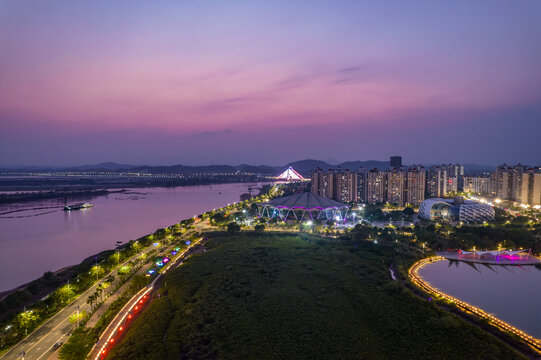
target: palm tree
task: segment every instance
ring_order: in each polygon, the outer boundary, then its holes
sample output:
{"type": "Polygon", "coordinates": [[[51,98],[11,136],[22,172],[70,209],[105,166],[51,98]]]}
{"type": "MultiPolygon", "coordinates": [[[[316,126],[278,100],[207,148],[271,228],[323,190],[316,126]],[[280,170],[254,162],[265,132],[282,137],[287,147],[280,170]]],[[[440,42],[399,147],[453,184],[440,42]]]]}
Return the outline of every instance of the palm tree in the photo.
{"type": "Polygon", "coordinates": [[[87,297],[86,303],[91,306],[91,310],[93,307],[93,303],[94,301],[92,293],[88,298],[87,297]]]}
{"type": "Polygon", "coordinates": [[[88,297],[87,302],[91,307],[93,309],[94,306],[97,301],[98,294],[95,292],[88,297]]]}

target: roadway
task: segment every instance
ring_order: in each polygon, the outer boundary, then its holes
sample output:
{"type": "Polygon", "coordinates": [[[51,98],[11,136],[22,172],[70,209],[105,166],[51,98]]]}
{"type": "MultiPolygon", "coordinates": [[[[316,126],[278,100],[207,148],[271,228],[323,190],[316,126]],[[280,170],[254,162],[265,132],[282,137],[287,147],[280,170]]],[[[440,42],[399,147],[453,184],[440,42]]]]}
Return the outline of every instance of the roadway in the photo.
{"type": "Polygon", "coordinates": [[[110,346],[114,343],[115,337],[120,331],[125,331],[125,322],[130,320],[133,313],[139,310],[136,306],[142,305],[148,301],[148,298],[152,291],[159,286],[158,284],[166,272],[181,265],[186,256],[190,254],[190,250],[201,242],[202,238],[192,243],[181,253],[176,256],[156,277],[148,286],[142,289],[132,297],[109,324],[96,343],[91,350],[87,358],[97,360],[106,357],[110,346]]]}
{"type": "MultiPolygon", "coordinates": [[[[25,353],[24,360],[47,360],[56,350],[51,348],[58,341],[66,342],[71,332],[76,326],[69,322],[69,316],[76,312],[79,306],[79,311],[85,311],[89,314],[91,310],[90,305],[86,302],[88,297],[95,292],[97,288],[102,281],[99,281],[92,286],[48,320],[4,354],[0,358],[2,360],[16,360],[23,359],[23,352],[25,353]]],[[[118,267],[125,265],[136,257],[144,253],[144,255],[155,248],[151,246],[129,258],[115,268],[109,273],[102,277],[102,280],[109,276],[114,274],[118,267]]],[[[111,284],[110,289],[114,288],[119,281],[118,276],[115,276],[115,281],[111,284]]]]}

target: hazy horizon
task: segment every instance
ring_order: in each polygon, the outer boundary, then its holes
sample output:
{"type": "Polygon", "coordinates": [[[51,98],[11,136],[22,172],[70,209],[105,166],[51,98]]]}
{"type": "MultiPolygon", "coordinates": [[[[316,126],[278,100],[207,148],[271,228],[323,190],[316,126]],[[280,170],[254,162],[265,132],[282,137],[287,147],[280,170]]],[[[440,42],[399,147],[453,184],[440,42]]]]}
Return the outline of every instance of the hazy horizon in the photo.
{"type": "MultiPolygon", "coordinates": [[[[0,163],[0,168],[14,168],[18,167],[29,168],[33,167],[44,168],[67,168],[72,167],[74,168],[84,166],[84,167],[105,164],[115,164],[121,166],[134,166],[132,167],[147,166],[155,167],[164,166],[175,166],[179,165],[196,167],[197,166],[210,166],[217,165],[234,167],[243,165],[252,166],[265,166],[278,167],[301,161],[313,160],[314,161],[323,161],[331,165],[338,165],[349,162],[389,162],[389,159],[350,159],[341,161],[333,159],[327,159],[308,158],[304,159],[299,159],[282,163],[277,163],[273,164],[267,163],[218,163],[214,162],[200,163],[194,163],[192,164],[179,162],[167,163],[128,163],[113,161],[103,161],[92,163],[84,163],[64,164],[52,165],[46,163],[42,165],[36,164],[4,164],[0,163]]],[[[403,160],[403,165],[413,165],[417,164],[426,165],[453,164],[470,165],[496,167],[505,163],[491,164],[455,161],[429,162],[407,161],[403,160]]],[[[527,163],[519,161],[506,163],[508,165],[512,165],[521,164],[531,166],[540,166],[536,163],[527,163]]]]}

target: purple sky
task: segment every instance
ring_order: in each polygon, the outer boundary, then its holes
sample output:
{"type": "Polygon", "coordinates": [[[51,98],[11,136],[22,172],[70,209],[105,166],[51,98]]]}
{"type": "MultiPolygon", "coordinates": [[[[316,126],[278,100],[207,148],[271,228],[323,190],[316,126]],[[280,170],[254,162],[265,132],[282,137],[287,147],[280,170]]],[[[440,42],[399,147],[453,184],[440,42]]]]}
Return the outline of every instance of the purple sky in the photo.
{"type": "Polygon", "coordinates": [[[223,163],[280,164],[304,158],[347,160],[388,159],[389,155],[402,154],[406,163],[461,162],[491,164],[519,162],[541,164],[541,0],[502,1],[298,1],[146,1],[0,0],[0,164],[70,165],[108,161],[137,164],[200,164],[223,163]]]}

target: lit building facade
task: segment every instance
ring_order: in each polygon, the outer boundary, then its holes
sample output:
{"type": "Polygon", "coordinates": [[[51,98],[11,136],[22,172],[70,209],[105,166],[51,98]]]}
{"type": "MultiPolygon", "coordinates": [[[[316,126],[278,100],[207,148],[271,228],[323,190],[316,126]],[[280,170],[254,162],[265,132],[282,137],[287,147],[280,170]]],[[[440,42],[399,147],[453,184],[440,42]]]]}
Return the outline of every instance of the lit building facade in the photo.
{"type": "Polygon", "coordinates": [[[386,200],[386,173],[377,169],[373,169],[366,173],[365,191],[366,193],[365,198],[365,202],[369,204],[384,203],[386,200]]]}
{"type": "Polygon", "coordinates": [[[442,197],[446,195],[447,191],[447,170],[439,166],[433,166],[427,171],[426,188],[427,195],[430,197],[442,197]]]}
{"type": "Polygon", "coordinates": [[[333,198],[334,194],[334,173],[331,171],[326,171],[319,169],[311,172],[311,190],[314,194],[328,198],[333,198]]]}
{"type": "Polygon", "coordinates": [[[512,201],[520,201],[522,198],[522,186],[523,174],[528,171],[526,166],[519,164],[513,167],[505,164],[497,167],[496,171],[491,176],[491,195],[501,199],[512,201]]]}
{"type": "Polygon", "coordinates": [[[451,176],[446,178],[446,195],[449,194],[454,194],[458,192],[459,186],[459,181],[458,177],[451,176]]]}
{"type": "Polygon", "coordinates": [[[465,176],[463,179],[463,191],[466,193],[485,195],[490,195],[490,186],[491,182],[489,177],[481,177],[465,176]]]}
{"type": "Polygon", "coordinates": [[[387,172],[387,191],[386,201],[391,204],[396,204],[399,206],[405,205],[406,199],[405,200],[406,190],[406,174],[405,172],[395,168],[387,172]]]}
{"type": "Polygon", "coordinates": [[[358,173],[347,170],[330,170],[326,171],[319,169],[311,172],[311,190],[314,194],[342,202],[356,202],[358,199],[358,173]]]}
{"type": "Polygon", "coordinates": [[[368,170],[361,167],[358,171],[357,176],[358,183],[357,184],[357,198],[359,202],[363,202],[366,203],[366,186],[367,176],[368,170]]]}
{"type": "Polygon", "coordinates": [[[464,176],[464,166],[460,164],[445,164],[440,167],[445,170],[446,170],[448,176],[450,177],[454,177],[459,178],[463,176],[464,176]]]}
{"type": "Polygon", "coordinates": [[[533,169],[529,169],[528,171],[522,174],[521,184],[522,188],[521,187],[520,197],[519,201],[523,204],[531,205],[533,206],[537,205],[541,205],[541,173],[533,169]]]}
{"type": "Polygon", "coordinates": [[[426,179],[426,172],[423,166],[408,169],[407,173],[406,194],[406,202],[413,205],[418,205],[425,199],[426,179]]]}
{"type": "Polygon", "coordinates": [[[356,202],[358,199],[358,174],[348,170],[343,171],[338,171],[334,173],[334,177],[333,182],[334,184],[333,199],[344,203],[349,202],[356,202]]]}

